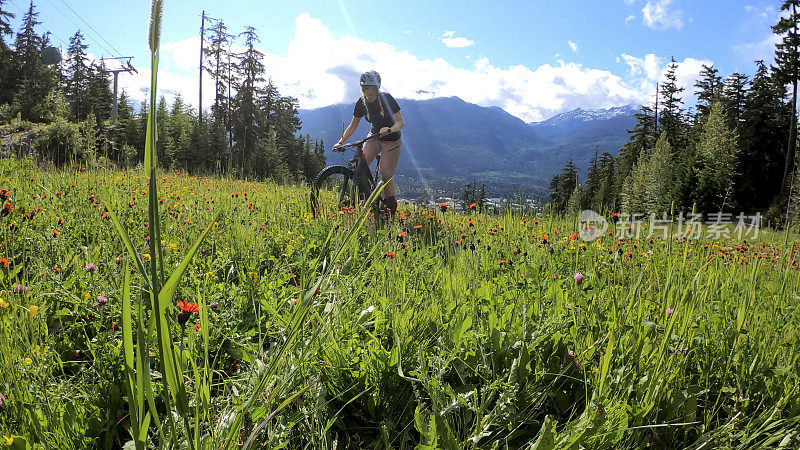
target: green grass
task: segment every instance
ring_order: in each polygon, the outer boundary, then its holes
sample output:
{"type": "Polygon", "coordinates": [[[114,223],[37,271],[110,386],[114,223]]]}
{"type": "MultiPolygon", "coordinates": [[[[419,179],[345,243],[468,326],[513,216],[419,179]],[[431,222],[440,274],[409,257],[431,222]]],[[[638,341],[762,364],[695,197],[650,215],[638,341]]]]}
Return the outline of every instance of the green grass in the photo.
{"type": "Polygon", "coordinates": [[[163,313],[164,342],[157,331],[149,291],[152,232],[148,218],[148,181],[141,171],[41,170],[28,161],[0,161],[0,189],[9,189],[14,210],[0,219],[0,254],[9,264],[0,270],[0,395],[0,435],[13,439],[15,448],[119,447],[138,435],[141,447],[231,448],[240,445],[267,448],[722,448],[796,447],[800,445],[799,288],[797,236],[766,233],[745,242],[646,238],[620,241],[611,235],[587,244],[570,239],[574,222],[562,218],[467,215],[401,206],[405,221],[377,231],[372,220],[355,213],[312,218],[306,188],[163,173],[157,176],[162,283],[189,252],[208,225],[212,226],[163,313]],[[118,218],[144,268],[138,270],[105,207],[118,218]],[[185,328],[177,322],[177,300],[199,304],[199,314],[191,314],[185,328]],[[163,371],[165,349],[174,348],[176,374],[170,384],[163,371]],[[586,276],[579,286],[572,277],[577,271],[586,276]],[[13,292],[17,283],[28,292],[13,292]]]}

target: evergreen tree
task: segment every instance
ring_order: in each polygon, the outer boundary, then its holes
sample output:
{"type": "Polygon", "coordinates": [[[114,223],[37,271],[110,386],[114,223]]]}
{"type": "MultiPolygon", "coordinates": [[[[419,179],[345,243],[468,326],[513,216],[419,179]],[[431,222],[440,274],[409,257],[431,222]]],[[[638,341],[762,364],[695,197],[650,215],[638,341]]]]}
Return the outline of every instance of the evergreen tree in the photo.
{"type": "Polygon", "coordinates": [[[162,95],[159,99],[157,107],[157,141],[156,145],[157,159],[165,169],[173,166],[175,155],[172,138],[172,134],[169,128],[171,124],[169,109],[165,97],[162,95]]]}
{"type": "Polygon", "coordinates": [[[763,61],[757,61],[757,69],[747,92],[741,121],[742,125],[740,135],[740,149],[738,161],[739,173],[735,176],[736,202],[744,211],[764,211],[780,192],[781,182],[785,159],[784,150],[787,146],[787,129],[789,122],[788,107],[782,102],[785,95],[785,85],[770,77],[768,70],[763,61]]]}
{"type": "Polygon", "coordinates": [[[697,110],[698,112],[696,121],[702,123],[709,114],[711,106],[721,94],[722,86],[722,82],[721,78],[718,74],[718,70],[713,67],[713,65],[709,67],[704,64],[700,74],[700,79],[695,84],[697,99],[697,110]]]}
{"type": "Polygon", "coordinates": [[[570,159],[559,174],[555,175],[551,180],[548,187],[550,191],[550,204],[553,212],[561,212],[566,211],[576,187],[579,183],[577,181],[577,177],[579,170],[570,159]]]}
{"type": "Polygon", "coordinates": [[[738,147],[738,135],[728,127],[722,105],[714,102],[698,146],[698,164],[696,169],[698,181],[698,188],[695,194],[695,199],[701,211],[722,211],[726,204],[730,204],[730,200],[733,189],[733,184],[738,147]]]}
{"type": "Polygon", "coordinates": [[[13,102],[24,120],[41,121],[52,120],[53,116],[50,102],[54,99],[52,91],[55,87],[56,75],[54,70],[45,66],[41,61],[40,54],[43,49],[48,43],[47,36],[39,36],[36,32],[36,27],[42,23],[38,21],[38,15],[31,0],[29,9],[23,17],[21,30],[16,36],[15,48],[12,65],[9,69],[10,80],[15,83],[11,88],[13,92],[13,102]]]}
{"type": "Polygon", "coordinates": [[[70,106],[71,113],[74,120],[81,121],[87,116],[90,111],[88,95],[89,85],[93,74],[88,64],[87,51],[88,45],[83,43],[84,37],[79,29],[70,40],[70,44],[68,48],[69,61],[67,69],[66,84],[64,88],[65,94],[70,106]]]}
{"type": "Polygon", "coordinates": [[[615,178],[613,195],[615,197],[619,196],[623,189],[623,185],[628,176],[632,174],[634,166],[642,156],[647,155],[653,148],[657,139],[655,124],[656,120],[653,110],[647,106],[643,106],[640,113],[635,114],[636,122],[633,130],[627,130],[630,136],[628,142],[619,150],[619,154],[617,162],[617,177],[615,178]]]}
{"type": "MultiPolygon", "coordinates": [[[[213,120],[221,123],[223,131],[221,136],[212,137],[211,144],[216,146],[209,151],[219,159],[220,164],[227,164],[228,144],[228,139],[226,135],[230,130],[230,100],[229,96],[232,68],[230,47],[233,36],[227,32],[227,26],[221,21],[217,21],[209,30],[211,35],[210,44],[203,49],[207,62],[205,69],[214,80],[215,92],[215,101],[211,108],[213,120]],[[221,138],[224,138],[225,144],[223,148],[221,138]]],[[[219,133],[220,125],[211,127],[217,132],[211,132],[212,136],[219,133]]]]}
{"type": "Polygon", "coordinates": [[[665,75],[666,81],[662,83],[659,92],[661,100],[661,108],[659,112],[659,131],[666,133],[666,137],[670,144],[673,150],[684,148],[685,140],[684,132],[685,132],[683,117],[684,112],[682,106],[683,104],[682,93],[685,89],[677,86],[677,78],[676,71],[678,66],[673,57],[665,75]]]}
{"type": "Polygon", "coordinates": [[[10,20],[16,17],[5,9],[4,4],[8,0],[0,0],[0,105],[8,103],[12,100],[13,94],[13,89],[14,84],[10,78],[12,74],[10,70],[12,63],[12,59],[13,53],[5,41],[5,36],[12,36],[12,29],[10,25],[10,20]]]}
{"type": "Polygon", "coordinates": [[[113,94],[109,75],[106,71],[105,65],[103,63],[98,67],[89,66],[89,79],[86,92],[86,107],[96,115],[99,127],[104,128],[104,122],[110,120],[112,116],[113,100],[113,94]]]}
{"type": "Polygon", "coordinates": [[[744,122],[743,118],[747,93],[747,89],[748,77],[743,74],[736,72],[728,76],[724,83],[721,101],[726,115],[728,119],[728,126],[737,131],[739,131],[744,122]]]}
{"type": "MultiPolygon", "coordinates": [[[[790,179],[793,171],[797,144],[797,87],[800,74],[800,34],[797,27],[800,22],[800,0],[784,0],[781,6],[781,11],[789,14],[780,18],[778,22],[773,28],[774,33],[781,37],[781,41],[776,45],[775,66],[775,76],[785,83],[791,85],[791,106],[787,150],[785,154],[785,161],[780,193],[776,206],[780,212],[783,209],[789,194],[790,179]]],[[[779,212],[778,215],[784,215],[779,212]]]]}
{"type": "Polygon", "coordinates": [[[236,82],[236,95],[234,102],[233,136],[236,143],[234,151],[235,156],[234,165],[243,167],[248,155],[255,147],[256,141],[262,134],[259,126],[263,121],[263,113],[257,102],[261,96],[263,89],[259,87],[264,81],[265,68],[262,61],[264,54],[254,47],[260,41],[254,27],[246,27],[246,30],[239,36],[244,36],[246,49],[238,58],[238,62],[235,67],[237,73],[236,82]]]}
{"type": "Polygon", "coordinates": [[[663,132],[647,162],[640,167],[643,172],[644,180],[643,212],[650,212],[661,213],[669,210],[674,197],[674,190],[672,186],[675,178],[673,158],[673,152],[665,131],[663,132]]]}

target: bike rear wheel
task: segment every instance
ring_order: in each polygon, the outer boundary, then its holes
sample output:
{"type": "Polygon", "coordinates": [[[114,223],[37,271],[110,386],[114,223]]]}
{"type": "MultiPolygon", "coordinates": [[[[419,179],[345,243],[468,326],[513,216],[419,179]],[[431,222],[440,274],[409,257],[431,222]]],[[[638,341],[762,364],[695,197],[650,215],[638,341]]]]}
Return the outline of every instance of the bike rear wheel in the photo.
{"type": "Polygon", "coordinates": [[[357,192],[353,182],[353,172],[350,168],[339,165],[327,166],[318,174],[314,180],[311,192],[311,203],[315,214],[324,214],[325,212],[338,211],[344,208],[352,208],[356,206],[358,202],[357,192]]]}

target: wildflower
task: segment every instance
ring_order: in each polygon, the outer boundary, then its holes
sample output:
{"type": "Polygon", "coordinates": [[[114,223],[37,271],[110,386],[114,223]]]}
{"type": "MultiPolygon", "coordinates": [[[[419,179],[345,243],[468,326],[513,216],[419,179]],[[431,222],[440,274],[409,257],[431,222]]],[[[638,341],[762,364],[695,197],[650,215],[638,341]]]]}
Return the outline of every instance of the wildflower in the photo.
{"type": "Polygon", "coordinates": [[[104,296],[102,295],[98,295],[97,297],[98,303],[102,305],[108,303],[108,299],[104,296]]]}
{"type": "Polygon", "coordinates": [[[568,355],[570,356],[574,356],[574,351],[572,349],[568,349],[567,352],[568,355]]]}
{"type": "Polygon", "coordinates": [[[178,315],[178,321],[181,326],[185,325],[192,313],[199,313],[199,307],[197,304],[185,301],[178,301],[177,305],[181,311],[178,315]]]}
{"type": "Polygon", "coordinates": [[[10,437],[3,435],[4,442],[6,446],[10,446],[13,444],[14,440],[12,437],[10,437]]]}
{"type": "Polygon", "coordinates": [[[194,326],[195,331],[199,332],[201,330],[201,326],[200,323],[196,323],[194,326]]]}
{"type": "Polygon", "coordinates": [[[584,367],[580,362],[576,361],[576,366],[577,370],[581,371],[585,368],[584,367]]]}
{"type": "Polygon", "coordinates": [[[668,317],[672,315],[674,311],[674,309],[672,308],[667,308],[666,311],[666,313],[668,317]]]}
{"type": "Polygon", "coordinates": [[[220,304],[216,301],[214,301],[208,306],[212,309],[217,309],[219,305],[220,304]]]}
{"type": "Polygon", "coordinates": [[[584,278],[584,275],[579,272],[576,272],[574,276],[575,283],[579,286],[584,278]]]}
{"type": "Polygon", "coordinates": [[[501,259],[501,260],[498,261],[498,264],[502,265],[506,263],[506,261],[501,259]]]}
{"type": "Polygon", "coordinates": [[[0,395],[0,407],[2,407],[6,399],[6,397],[1,394],[0,395]]]}
{"type": "Polygon", "coordinates": [[[30,357],[26,357],[24,360],[25,365],[29,365],[32,364],[33,361],[32,360],[30,357]]]}
{"type": "Polygon", "coordinates": [[[388,251],[384,253],[384,257],[387,257],[391,259],[395,259],[396,255],[395,256],[395,252],[388,252],[388,251]]]}
{"type": "Polygon", "coordinates": [[[416,229],[420,229],[424,226],[420,225],[414,225],[414,227],[412,228],[416,229]]]}
{"type": "Polygon", "coordinates": [[[474,202],[470,204],[469,207],[469,208],[473,209],[475,208],[477,204],[474,202]]]}
{"type": "Polygon", "coordinates": [[[4,268],[8,268],[8,262],[6,257],[0,257],[0,267],[4,268]]]}
{"type": "Polygon", "coordinates": [[[8,202],[5,202],[4,205],[3,210],[9,212],[14,210],[14,205],[8,202]]]}
{"type": "Polygon", "coordinates": [[[28,286],[24,286],[18,283],[14,285],[14,287],[10,290],[16,294],[27,294],[29,289],[28,286]]]}
{"type": "Polygon", "coordinates": [[[7,309],[10,305],[9,303],[4,300],[5,299],[0,298],[0,308],[5,309],[7,309]]]}
{"type": "Polygon", "coordinates": [[[0,192],[0,201],[4,201],[8,198],[10,197],[10,192],[6,189],[1,189],[0,192]]]}
{"type": "Polygon", "coordinates": [[[439,203],[440,209],[443,213],[447,211],[449,204],[444,202],[443,203],[439,203]]]}
{"type": "Polygon", "coordinates": [[[144,260],[151,261],[151,257],[150,254],[146,253],[144,254],[142,254],[142,258],[143,262],[144,260]]]}
{"type": "Polygon", "coordinates": [[[33,305],[29,307],[28,311],[28,315],[29,319],[32,319],[37,313],[39,309],[40,308],[36,305],[33,305]]]}
{"type": "Polygon", "coordinates": [[[98,266],[97,265],[93,263],[90,263],[85,266],[85,270],[93,273],[97,272],[98,268],[98,266]]]}
{"type": "Polygon", "coordinates": [[[59,236],[60,234],[60,233],[57,229],[53,229],[53,236],[54,238],[59,236]]]}

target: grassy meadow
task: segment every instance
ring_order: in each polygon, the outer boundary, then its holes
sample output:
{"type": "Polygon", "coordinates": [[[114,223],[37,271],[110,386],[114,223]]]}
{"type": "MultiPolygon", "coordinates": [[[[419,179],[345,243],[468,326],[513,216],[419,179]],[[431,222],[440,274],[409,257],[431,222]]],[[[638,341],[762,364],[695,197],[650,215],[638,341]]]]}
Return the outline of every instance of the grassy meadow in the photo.
{"type": "Polygon", "coordinates": [[[589,243],[577,238],[575,219],[485,214],[401,205],[399,218],[384,230],[361,211],[327,211],[315,218],[308,206],[308,188],[189,176],[175,171],[157,175],[158,234],[148,221],[148,179],[141,170],[115,171],[99,168],[40,169],[31,161],[0,160],[0,194],[3,198],[0,237],[0,448],[227,448],[348,449],[365,448],[472,449],[513,448],[797,448],[800,444],[800,276],[798,236],[762,231],[758,238],[724,239],[643,236],[624,240],[609,234],[589,243]],[[150,297],[153,266],[157,283],[174,290],[166,307],[150,297]],[[187,272],[172,284],[171,270],[184,264],[187,272]],[[160,236],[160,251],[151,255],[150,237],[160,236]]]}

